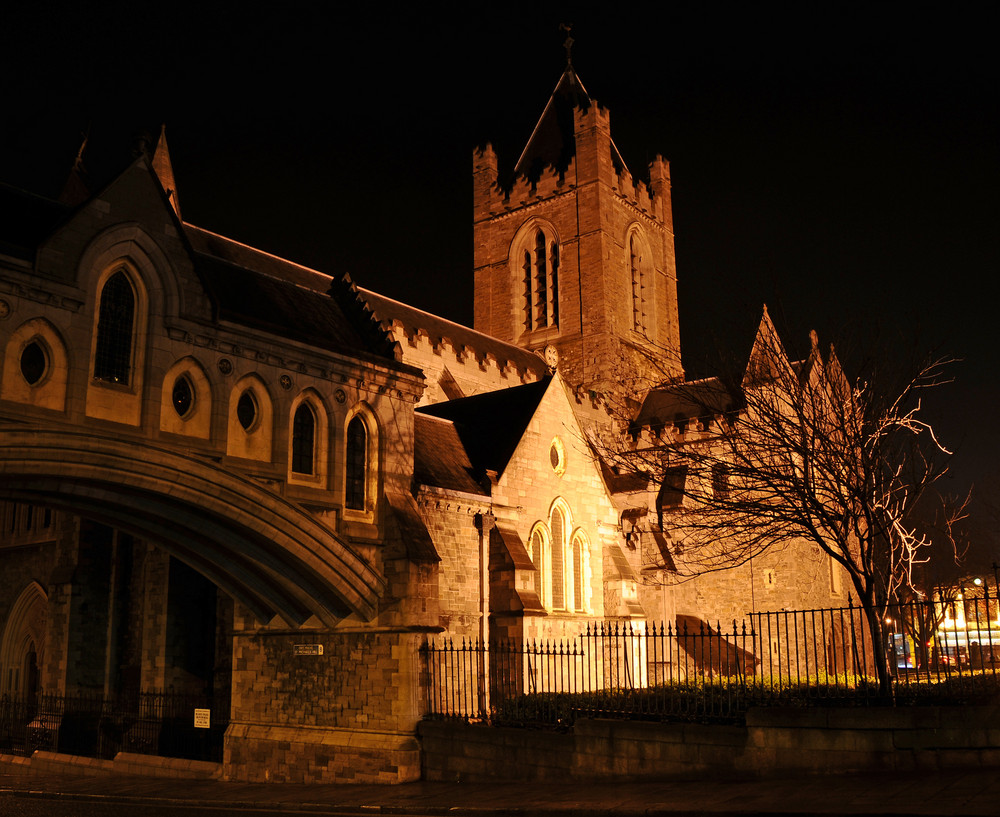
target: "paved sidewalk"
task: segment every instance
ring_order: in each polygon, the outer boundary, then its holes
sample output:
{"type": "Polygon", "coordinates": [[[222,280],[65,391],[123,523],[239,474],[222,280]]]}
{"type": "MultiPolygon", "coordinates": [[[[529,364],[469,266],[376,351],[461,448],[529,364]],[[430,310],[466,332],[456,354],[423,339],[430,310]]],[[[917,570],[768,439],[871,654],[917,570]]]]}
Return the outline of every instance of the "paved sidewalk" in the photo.
{"type": "Polygon", "coordinates": [[[181,803],[265,809],[290,808],[318,813],[346,813],[440,815],[491,817],[557,814],[590,815],[765,815],[875,814],[886,815],[1000,815],[1000,770],[949,770],[916,774],[874,774],[751,781],[712,780],[652,783],[579,783],[549,784],[521,783],[414,783],[395,786],[315,784],[246,784],[204,780],[174,780],[138,776],[88,777],[53,774],[24,774],[0,763],[0,792],[11,796],[68,798],[95,801],[181,803]]]}

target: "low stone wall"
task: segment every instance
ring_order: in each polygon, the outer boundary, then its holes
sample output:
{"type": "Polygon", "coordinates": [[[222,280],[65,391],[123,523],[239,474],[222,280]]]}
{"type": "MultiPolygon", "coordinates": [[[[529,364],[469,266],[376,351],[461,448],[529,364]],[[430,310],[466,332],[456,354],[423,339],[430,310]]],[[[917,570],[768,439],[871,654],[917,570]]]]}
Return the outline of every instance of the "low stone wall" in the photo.
{"type": "Polygon", "coordinates": [[[225,748],[224,779],[248,782],[280,782],[303,783],[328,782],[393,784],[418,780],[420,773],[420,746],[413,734],[377,733],[371,731],[310,727],[275,726],[232,723],[227,731],[225,748]]]}
{"type": "Polygon", "coordinates": [[[120,752],[111,760],[84,757],[45,751],[35,751],[30,758],[4,754],[0,756],[0,765],[6,774],[38,775],[59,774],[87,776],[111,776],[134,775],[183,779],[221,779],[223,767],[218,763],[152,756],[120,752]]]}
{"type": "Polygon", "coordinates": [[[423,777],[428,780],[448,781],[605,779],[628,780],[681,779],[721,773],[735,779],[790,774],[889,770],[908,771],[949,767],[1000,767],[1000,706],[966,707],[759,709],[749,712],[746,726],[656,723],[583,719],[567,734],[522,729],[496,728],[441,721],[422,722],[419,729],[423,752],[423,777]]]}

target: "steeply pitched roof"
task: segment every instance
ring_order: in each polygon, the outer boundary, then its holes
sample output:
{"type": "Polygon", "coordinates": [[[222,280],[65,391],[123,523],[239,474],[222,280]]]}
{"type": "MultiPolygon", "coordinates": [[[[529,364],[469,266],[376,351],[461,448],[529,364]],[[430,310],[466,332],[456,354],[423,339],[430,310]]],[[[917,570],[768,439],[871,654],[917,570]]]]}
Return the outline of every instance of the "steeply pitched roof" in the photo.
{"type": "Polygon", "coordinates": [[[474,475],[474,470],[453,421],[442,418],[415,413],[414,441],[414,483],[473,494],[486,495],[485,491],[474,475]]]}
{"type": "Polygon", "coordinates": [[[789,378],[793,370],[791,363],[765,305],[743,380],[743,387],[747,388],[771,381],[789,378]]]}
{"type": "Polygon", "coordinates": [[[541,381],[419,408],[416,412],[451,420],[454,424],[455,430],[468,457],[474,479],[481,482],[489,472],[503,473],[549,385],[551,377],[541,381]]]}
{"type": "Polygon", "coordinates": [[[708,378],[703,380],[683,382],[653,389],[646,396],[635,421],[636,425],[640,427],[671,425],[705,416],[726,413],[737,408],[737,401],[721,381],[717,378],[708,378]]]}
{"type": "MultiPolygon", "coordinates": [[[[514,175],[537,179],[545,167],[552,166],[560,173],[565,172],[576,152],[573,108],[586,109],[593,102],[571,65],[567,64],[566,68],[560,78],[515,167],[514,175]]],[[[613,140],[611,146],[613,164],[619,172],[627,168],[613,140]]]]}
{"type": "Polygon", "coordinates": [[[264,330],[335,352],[350,354],[373,354],[381,358],[399,360],[398,349],[365,306],[348,278],[337,279],[193,226],[185,224],[185,232],[194,252],[195,267],[215,306],[218,318],[264,330]]]}

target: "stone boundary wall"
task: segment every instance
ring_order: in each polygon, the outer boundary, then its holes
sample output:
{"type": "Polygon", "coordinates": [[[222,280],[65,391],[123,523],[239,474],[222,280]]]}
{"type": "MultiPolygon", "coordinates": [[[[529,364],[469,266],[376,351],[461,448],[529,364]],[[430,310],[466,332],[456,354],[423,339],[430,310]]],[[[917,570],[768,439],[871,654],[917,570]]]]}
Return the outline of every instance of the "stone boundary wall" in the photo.
{"type": "Polygon", "coordinates": [[[752,778],[792,774],[935,770],[941,768],[1000,767],[1000,706],[818,709],[761,708],[749,711],[746,726],[582,720],[568,733],[489,727],[442,721],[423,721],[419,728],[423,752],[423,779],[435,781],[463,781],[512,780],[551,781],[570,779],[660,780],[701,777],[709,772],[733,778],[752,778]]]}

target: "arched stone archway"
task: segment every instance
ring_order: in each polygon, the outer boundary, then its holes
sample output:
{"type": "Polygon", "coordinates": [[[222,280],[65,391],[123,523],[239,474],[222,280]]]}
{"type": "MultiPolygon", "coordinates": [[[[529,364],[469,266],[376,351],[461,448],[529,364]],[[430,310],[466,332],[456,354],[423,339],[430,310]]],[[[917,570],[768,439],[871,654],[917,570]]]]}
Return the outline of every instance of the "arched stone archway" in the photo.
{"type": "Polygon", "coordinates": [[[386,582],[353,548],[303,509],[261,485],[216,464],[145,443],[62,430],[4,431],[0,437],[0,495],[57,508],[100,521],[158,544],[247,605],[263,621],[277,614],[294,627],[314,615],[329,627],[351,614],[367,621],[374,617],[386,582]]]}

